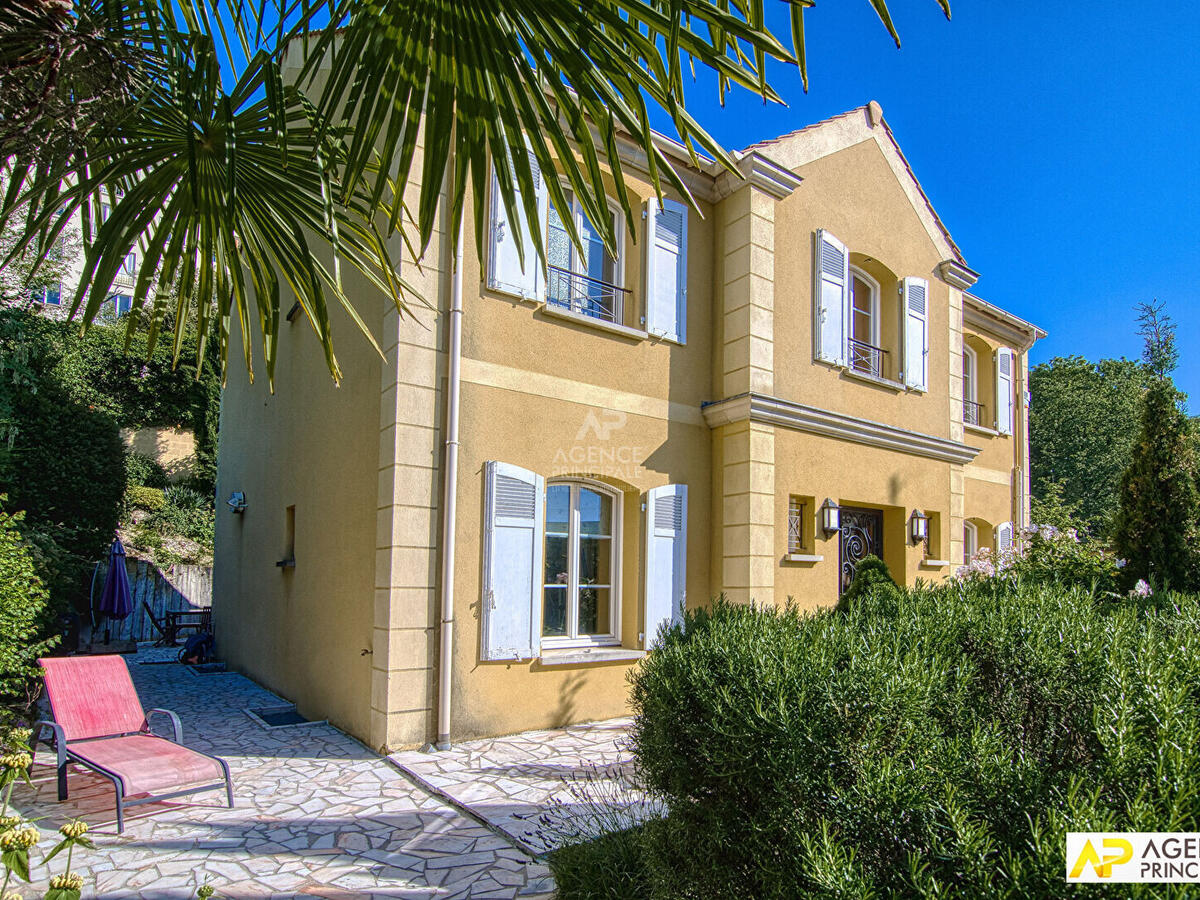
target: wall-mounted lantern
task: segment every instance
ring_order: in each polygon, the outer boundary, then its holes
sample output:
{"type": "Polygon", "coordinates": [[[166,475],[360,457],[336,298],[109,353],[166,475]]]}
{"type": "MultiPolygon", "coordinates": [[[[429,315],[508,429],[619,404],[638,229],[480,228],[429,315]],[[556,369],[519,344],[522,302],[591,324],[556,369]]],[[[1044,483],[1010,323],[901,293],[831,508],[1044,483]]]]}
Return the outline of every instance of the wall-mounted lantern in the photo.
{"type": "Polygon", "coordinates": [[[827,537],[832,535],[840,530],[840,508],[832,499],[827,498],[820,508],[822,528],[827,537]]]}
{"type": "Polygon", "coordinates": [[[914,509],[909,520],[910,537],[914,544],[924,541],[928,538],[928,517],[919,510],[914,509]]]}
{"type": "Polygon", "coordinates": [[[236,514],[240,514],[244,513],[247,507],[247,502],[244,492],[238,491],[234,491],[231,495],[227,503],[232,513],[236,514]]]}

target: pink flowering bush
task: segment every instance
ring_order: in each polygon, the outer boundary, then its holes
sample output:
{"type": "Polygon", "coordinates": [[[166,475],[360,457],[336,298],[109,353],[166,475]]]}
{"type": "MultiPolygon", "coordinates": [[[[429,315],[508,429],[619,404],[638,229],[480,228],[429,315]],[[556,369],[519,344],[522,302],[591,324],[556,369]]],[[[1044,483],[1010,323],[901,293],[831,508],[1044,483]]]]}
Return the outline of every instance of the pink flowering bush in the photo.
{"type": "Polygon", "coordinates": [[[955,573],[957,579],[968,580],[1000,578],[1083,588],[1107,595],[1115,594],[1122,562],[1096,540],[1081,537],[1075,528],[1059,528],[1049,525],[1028,525],[1020,532],[1010,547],[998,553],[989,548],[983,548],[955,573]]]}

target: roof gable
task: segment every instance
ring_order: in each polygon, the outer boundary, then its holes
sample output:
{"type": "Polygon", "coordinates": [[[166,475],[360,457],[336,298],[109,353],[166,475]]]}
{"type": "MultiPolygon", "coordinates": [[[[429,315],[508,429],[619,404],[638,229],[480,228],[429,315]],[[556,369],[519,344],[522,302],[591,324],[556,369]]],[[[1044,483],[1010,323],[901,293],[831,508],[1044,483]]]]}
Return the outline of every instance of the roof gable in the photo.
{"type": "Polygon", "coordinates": [[[922,188],[883,115],[879,103],[873,102],[779,137],[763,141],[746,148],[743,153],[755,152],[794,172],[808,163],[872,139],[878,146],[908,198],[930,238],[944,255],[965,267],[965,259],[922,188]]]}

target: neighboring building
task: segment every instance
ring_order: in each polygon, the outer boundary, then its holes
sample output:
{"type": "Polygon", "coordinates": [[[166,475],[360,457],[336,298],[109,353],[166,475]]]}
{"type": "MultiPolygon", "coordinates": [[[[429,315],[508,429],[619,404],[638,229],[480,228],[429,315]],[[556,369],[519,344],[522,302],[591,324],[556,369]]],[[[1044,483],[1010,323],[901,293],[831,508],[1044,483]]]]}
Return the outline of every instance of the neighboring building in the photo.
{"type": "MultiPolygon", "coordinates": [[[[57,261],[54,278],[61,278],[40,284],[30,291],[27,283],[0,284],[0,295],[15,305],[28,306],[49,317],[61,319],[68,315],[74,294],[82,277],[85,262],[82,247],[83,217],[76,212],[64,230],[60,239],[50,252],[50,259],[57,261]]],[[[101,310],[101,317],[119,317],[130,311],[139,268],[137,252],[130,252],[118,270],[101,310]]],[[[100,224],[107,218],[111,210],[109,203],[100,203],[100,224]]]]}
{"type": "MultiPolygon", "coordinates": [[[[468,238],[462,262],[461,400],[453,542],[449,728],[439,696],[443,537],[452,277],[449,241],[438,231],[421,268],[405,270],[433,307],[402,318],[380,301],[371,323],[386,355],[380,359],[344,319],[336,324],[344,384],[331,385],[320,348],[300,320],[279,336],[276,394],[233,373],[223,401],[218,497],[244,492],[245,509],[217,517],[215,613],[218,646],[231,665],[380,748],[541,728],[624,714],[628,674],[665,620],[722,592],[739,602],[833,605],[863,553],[874,552],[906,583],[944,578],[975,548],[1006,543],[1028,516],[1027,351],[1042,332],[966,292],[976,280],[917,182],[875,103],[741,152],[742,180],[713,166],[684,172],[700,215],[671,197],[660,209],[632,146],[622,148],[626,185],[643,214],[613,259],[594,239],[575,251],[544,199],[550,268],[519,264],[512,232],[495,202],[483,259],[468,238]]],[[[684,149],[663,139],[662,146],[686,167],[684,149]]]]}

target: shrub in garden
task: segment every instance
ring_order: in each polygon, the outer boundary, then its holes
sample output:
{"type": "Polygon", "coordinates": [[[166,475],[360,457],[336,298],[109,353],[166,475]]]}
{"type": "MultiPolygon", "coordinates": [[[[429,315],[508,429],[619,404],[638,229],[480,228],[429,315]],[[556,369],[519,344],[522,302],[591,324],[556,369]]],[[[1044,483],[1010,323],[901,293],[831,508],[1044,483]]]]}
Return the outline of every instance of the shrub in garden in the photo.
{"type": "Polygon", "coordinates": [[[881,589],[893,589],[897,587],[886,564],[875,555],[866,555],[857,565],[854,578],[849,588],[839,597],[838,608],[845,609],[863,595],[881,589]]]}
{"type": "Polygon", "coordinates": [[[668,816],[645,824],[642,839],[653,898],[930,897],[1075,897],[1077,888],[1063,881],[1066,830],[1200,830],[1200,615],[1200,599],[1176,595],[1115,602],[1078,588],[989,578],[909,590],[866,592],[843,613],[764,609],[718,603],[712,611],[691,611],[633,676],[634,753],[644,780],[669,808],[668,816]]]}
{"type": "Polygon", "coordinates": [[[167,487],[164,491],[164,505],[152,516],[152,523],[162,531],[181,535],[199,543],[211,546],[213,540],[214,524],[214,510],[211,498],[191,488],[179,485],[167,487]]]}
{"type": "Polygon", "coordinates": [[[154,487],[131,485],[126,489],[125,498],[126,507],[145,510],[153,512],[161,509],[167,504],[163,489],[154,487]]]}
{"type": "Polygon", "coordinates": [[[144,454],[130,451],[126,453],[125,464],[127,486],[142,486],[161,489],[166,487],[168,483],[167,473],[161,464],[154,459],[144,454]]]}
{"type": "Polygon", "coordinates": [[[49,598],[46,589],[36,574],[32,556],[21,536],[19,529],[21,514],[11,515],[0,509],[0,730],[5,729],[14,719],[27,713],[33,694],[31,688],[37,677],[36,661],[54,642],[40,640],[49,598]]]}
{"type": "Polygon", "coordinates": [[[1013,547],[997,555],[989,548],[983,548],[964,566],[957,570],[956,578],[976,579],[993,578],[1031,582],[1094,591],[1101,596],[1112,596],[1117,591],[1121,572],[1120,561],[1095,538],[1083,536],[1073,527],[1062,528],[1051,525],[1029,525],[1016,535],[1013,547]]]}

